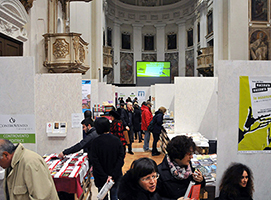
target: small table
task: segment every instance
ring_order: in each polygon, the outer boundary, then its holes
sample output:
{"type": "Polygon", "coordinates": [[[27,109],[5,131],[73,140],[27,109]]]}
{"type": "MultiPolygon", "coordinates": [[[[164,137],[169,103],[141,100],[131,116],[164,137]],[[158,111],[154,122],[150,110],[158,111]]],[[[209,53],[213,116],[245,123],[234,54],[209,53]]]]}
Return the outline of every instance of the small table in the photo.
{"type": "Polygon", "coordinates": [[[86,153],[82,154],[83,153],[74,153],[76,154],[71,154],[67,156],[63,159],[59,159],[56,154],[47,154],[43,156],[44,159],[47,164],[53,178],[56,188],[57,192],[61,192],[74,193],[74,200],[82,200],[86,198],[91,192],[91,181],[90,183],[91,174],[89,170],[89,165],[86,153]]]}

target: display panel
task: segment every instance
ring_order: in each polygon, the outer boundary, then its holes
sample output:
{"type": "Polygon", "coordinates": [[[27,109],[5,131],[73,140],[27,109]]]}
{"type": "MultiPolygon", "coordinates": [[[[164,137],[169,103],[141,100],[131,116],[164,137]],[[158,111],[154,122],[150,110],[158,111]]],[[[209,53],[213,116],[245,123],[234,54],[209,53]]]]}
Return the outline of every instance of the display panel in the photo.
{"type": "Polygon", "coordinates": [[[170,62],[137,62],[137,77],[170,77],[170,62]]]}
{"type": "Polygon", "coordinates": [[[145,86],[152,85],[158,83],[170,83],[170,62],[165,62],[161,61],[157,62],[151,62],[137,61],[136,64],[136,71],[137,85],[140,86],[145,86]]]}

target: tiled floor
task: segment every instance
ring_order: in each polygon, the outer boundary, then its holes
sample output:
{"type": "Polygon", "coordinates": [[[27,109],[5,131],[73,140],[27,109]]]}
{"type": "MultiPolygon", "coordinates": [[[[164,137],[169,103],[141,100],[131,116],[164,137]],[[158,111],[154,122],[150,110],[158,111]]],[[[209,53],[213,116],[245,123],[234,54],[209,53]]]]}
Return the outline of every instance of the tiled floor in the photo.
{"type": "MultiPolygon", "coordinates": [[[[129,169],[132,162],[137,159],[143,157],[147,157],[153,159],[158,164],[160,164],[164,156],[164,154],[162,153],[158,156],[153,156],[152,157],[151,152],[144,152],[143,149],[143,145],[144,141],[143,140],[140,144],[137,139],[136,141],[132,144],[132,148],[134,152],[134,155],[129,155],[131,154],[126,153],[125,162],[123,168],[122,167],[124,175],[125,173],[128,169],[129,169]]],[[[0,181],[0,200],[4,200],[3,186],[3,182],[1,179],[0,181]]],[[[92,189],[92,199],[96,199],[96,197],[98,193],[97,189],[94,185],[94,183],[93,182],[92,189]]],[[[152,137],[150,140],[150,147],[152,147],[152,137]]],[[[159,146],[159,141],[158,143],[158,148],[159,146]]],[[[159,151],[159,148],[158,149],[159,151]]]]}

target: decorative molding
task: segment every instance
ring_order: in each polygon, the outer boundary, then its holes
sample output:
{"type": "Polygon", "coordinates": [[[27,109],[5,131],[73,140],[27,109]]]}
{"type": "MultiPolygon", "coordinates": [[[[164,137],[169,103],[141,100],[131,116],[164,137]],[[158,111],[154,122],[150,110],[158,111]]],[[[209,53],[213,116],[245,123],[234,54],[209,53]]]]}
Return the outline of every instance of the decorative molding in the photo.
{"type": "Polygon", "coordinates": [[[88,43],[81,38],[81,34],[77,33],[49,33],[42,35],[45,39],[45,58],[44,65],[48,70],[49,72],[56,73],[85,73],[89,69],[87,57],[88,51],[87,49],[88,43]]]}
{"type": "Polygon", "coordinates": [[[0,32],[1,32],[6,35],[15,39],[23,42],[27,41],[27,35],[26,31],[23,27],[28,21],[28,16],[26,11],[24,7],[20,1],[18,0],[1,0],[0,3],[0,32]]]}
{"type": "Polygon", "coordinates": [[[69,54],[69,43],[64,39],[56,39],[54,44],[53,45],[53,55],[57,58],[55,59],[64,58],[69,54]]]}

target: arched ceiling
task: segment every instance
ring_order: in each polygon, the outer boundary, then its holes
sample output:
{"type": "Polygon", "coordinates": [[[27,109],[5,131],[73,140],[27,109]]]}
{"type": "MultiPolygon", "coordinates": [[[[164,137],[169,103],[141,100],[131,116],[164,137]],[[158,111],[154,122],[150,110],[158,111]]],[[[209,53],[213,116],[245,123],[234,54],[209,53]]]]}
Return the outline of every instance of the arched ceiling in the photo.
{"type": "Polygon", "coordinates": [[[197,0],[107,0],[107,17],[115,22],[127,24],[162,24],[177,23],[181,21],[181,20],[185,20],[193,15],[196,6],[197,0]]]}

